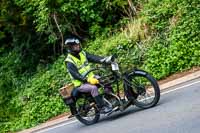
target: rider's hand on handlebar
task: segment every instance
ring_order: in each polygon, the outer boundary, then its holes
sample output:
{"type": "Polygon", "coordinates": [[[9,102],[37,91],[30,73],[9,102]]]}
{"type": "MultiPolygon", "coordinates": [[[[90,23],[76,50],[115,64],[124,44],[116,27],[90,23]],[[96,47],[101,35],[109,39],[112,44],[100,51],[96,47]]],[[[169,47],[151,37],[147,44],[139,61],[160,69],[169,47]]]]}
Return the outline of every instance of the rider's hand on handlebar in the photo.
{"type": "Polygon", "coordinates": [[[87,82],[93,85],[98,84],[99,84],[99,80],[95,78],[91,77],[87,79],[87,82]]]}
{"type": "Polygon", "coordinates": [[[106,64],[110,64],[114,61],[115,57],[113,54],[112,56],[108,56],[102,59],[101,62],[106,64]]]}

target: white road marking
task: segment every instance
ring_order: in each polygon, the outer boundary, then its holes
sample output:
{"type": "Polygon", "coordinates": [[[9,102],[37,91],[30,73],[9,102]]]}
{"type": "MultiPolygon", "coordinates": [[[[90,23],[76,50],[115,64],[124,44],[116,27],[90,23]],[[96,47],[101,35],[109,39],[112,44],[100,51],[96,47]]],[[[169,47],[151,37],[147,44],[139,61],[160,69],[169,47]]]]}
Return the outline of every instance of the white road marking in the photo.
{"type": "Polygon", "coordinates": [[[53,129],[61,127],[67,125],[77,122],[78,122],[78,120],[74,120],[66,123],[60,124],[52,127],[46,128],[48,129],[43,129],[40,131],[36,131],[36,133],[42,133],[53,129]]]}
{"type": "Polygon", "coordinates": [[[161,93],[161,95],[162,95],[175,91],[183,88],[188,87],[195,84],[200,83],[200,81],[198,81],[191,83],[177,88],[161,93]]]}
{"type": "MultiPolygon", "coordinates": [[[[78,122],[78,120],[75,120],[65,123],[57,125],[56,126],[45,129],[40,130],[42,131],[37,131],[37,133],[42,133],[53,129],[61,127],[67,125],[77,122],[78,122]]],[[[187,87],[188,87],[195,84],[200,83],[200,81],[198,81],[191,83],[177,88],[167,91],[166,91],[160,94],[162,95],[167,94],[174,91],[187,87]]]]}

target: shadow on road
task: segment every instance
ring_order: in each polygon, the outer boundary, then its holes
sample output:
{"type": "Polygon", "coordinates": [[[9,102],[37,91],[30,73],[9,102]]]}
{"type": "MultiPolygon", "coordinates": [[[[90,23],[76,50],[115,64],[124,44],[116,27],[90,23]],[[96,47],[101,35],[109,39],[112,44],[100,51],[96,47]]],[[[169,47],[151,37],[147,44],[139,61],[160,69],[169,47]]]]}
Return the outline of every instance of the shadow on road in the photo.
{"type": "Polygon", "coordinates": [[[126,110],[122,112],[118,111],[119,112],[115,112],[109,116],[104,116],[104,117],[100,119],[98,123],[106,121],[109,121],[118,120],[122,117],[129,116],[127,115],[138,113],[136,112],[140,112],[144,109],[142,109],[135,107],[131,107],[131,108],[126,110]]]}
{"type": "MultiPolygon", "coordinates": [[[[100,119],[98,123],[106,121],[111,121],[119,119],[122,117],[128,116],[128,115],[132,114],[137,115],[137,113],[142,113],[140,112],[146,111],[152,109],[152,108],[147,109],[142,109],[135,106],[133,106],[128,109],[124,111],[120,112],[121,111],[115,112],[109,116],[105,116],[100,119]]],[[[153,108],[159,108],[159,106],[161,106],[168,102],[171,102],[168,100],[169,101],[163,100],[161,101],[154,107],[153,108]]]]}
{"type": "Polygon", "coordinates": [[[159,109],[159,107],[164,105],[168,103],[172,100],[176,100],[174,99],[169,99],[167,100],[164,99],[160,100],[158,104],[155,107],[147,109],[142,109],[135,106],[130,107],[126,110],[122,112],[118,111],[119,112],[115,112],[109,116],[106,116],[102,115],[98,123],[88,126],[86,126],[80,123],[79,127],[78,125],[79,129],[83,129],[87,128],[85,129],[92,127],[94,125],[99,125],[99,126],[105,122],[105,123],[110,122],[112,122],[116,120],[116,121],[120,121],[120,119],[122,119],[126,117],[127,117],[132,114],[133,115],[137,116],[138,113],[140,113],[151,110],[152,109],[159,109]]]}

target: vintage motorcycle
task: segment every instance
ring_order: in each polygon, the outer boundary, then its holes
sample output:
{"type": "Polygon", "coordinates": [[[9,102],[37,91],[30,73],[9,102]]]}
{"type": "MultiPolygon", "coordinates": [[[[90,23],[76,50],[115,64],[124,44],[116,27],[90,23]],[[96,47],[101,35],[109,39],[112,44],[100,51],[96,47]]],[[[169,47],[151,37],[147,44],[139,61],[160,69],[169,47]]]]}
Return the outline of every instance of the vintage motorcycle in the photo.
{"type": "MultiPolygon", "coordinates": [[[[145,109],[155,106],[158,102],[160,98],[160,89],[158,84],[154,77],[145,71],[134,68],[134,69],[123,72],[120,71],[118,64],[114,56],[111,60],[112,61],[111,66],[103,66],[92,69],[84,75],[87,76],[91,72],[95,73],[95,75],[98,75],[99,84],[100,90],[101,95],[105,103],[108,106],[112,107],[112,111],[106,114],[107,116],[111,114],[116,111],[123,111],[132,105],[136,105],[138,107],[145,109]]],[[[71,113],[82,123],[86,125],[90,125],[98,122],[100,116],[100,112],[93,98],[90,93],[86,93],[80,92],[75,88],[74,88],[70,96],[71,97],[64,98],[64,102],[69,105],[71,113]]]]}

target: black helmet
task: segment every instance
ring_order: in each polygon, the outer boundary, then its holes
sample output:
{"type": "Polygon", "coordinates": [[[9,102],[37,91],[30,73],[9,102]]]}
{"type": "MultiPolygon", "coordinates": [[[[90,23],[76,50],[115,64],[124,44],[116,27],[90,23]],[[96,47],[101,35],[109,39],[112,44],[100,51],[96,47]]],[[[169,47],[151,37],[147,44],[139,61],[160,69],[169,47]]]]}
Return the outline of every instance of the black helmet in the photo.
{"type": "Polygon", "coordinates": [[[70,37],[66,39],[65,42],[65,47],[66,45],[68,49],[68,53],[69,52],[73,54],[78,54],[82,49],[80,43],[81,43],[79,38],[75,37],[70,37]],[[76,48],[74,49],[75,46],[73,45],[79,45],[79,49],[76,48]]]}

